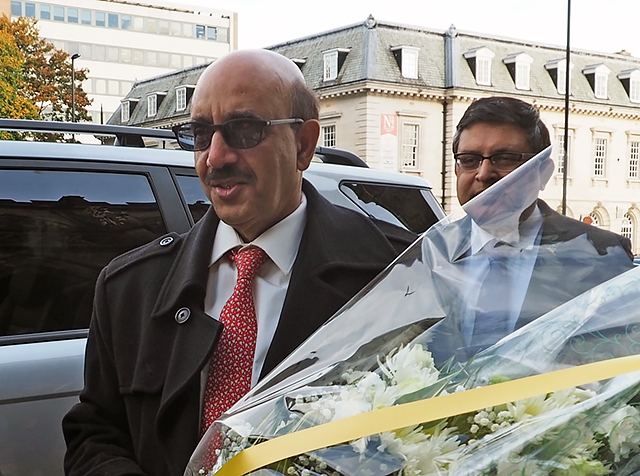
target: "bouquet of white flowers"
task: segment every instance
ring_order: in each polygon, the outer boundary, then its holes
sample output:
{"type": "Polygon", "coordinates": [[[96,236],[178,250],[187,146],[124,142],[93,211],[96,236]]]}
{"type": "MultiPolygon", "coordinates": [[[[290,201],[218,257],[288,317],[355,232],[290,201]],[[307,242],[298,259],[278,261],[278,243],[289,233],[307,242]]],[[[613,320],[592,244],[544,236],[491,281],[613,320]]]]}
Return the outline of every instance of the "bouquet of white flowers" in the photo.
{"type": "Polygon", "coordinates": [[[552,240],[534,224],[547,219],[533,213],[532,239],[522,238],[524,225],[518,219],[531,203],[532,187],[537,191],[548,180],[549,153],[547,149],[467,204],[463,218],[450,217],[430,230],[252,390],[207,431],[187,468],[186,475],[352,476],[421,475],[640,475],[640,269],[630,270],[629,258],[616,246],[605,246],[582,231],[552,240]],[[491,309],[498,316],[489,332],[481,333],[474,319],[487,309],[481,302],[489,267],[486,254],[477,251],[493,239],[510,243],[513,227],[521,230],[517,245],[508,245],[509,272],[503,278],[510,291],[495,297],[503,309],[491,309]],[[479,246],[471,238],[492,235],[479,246]]]}

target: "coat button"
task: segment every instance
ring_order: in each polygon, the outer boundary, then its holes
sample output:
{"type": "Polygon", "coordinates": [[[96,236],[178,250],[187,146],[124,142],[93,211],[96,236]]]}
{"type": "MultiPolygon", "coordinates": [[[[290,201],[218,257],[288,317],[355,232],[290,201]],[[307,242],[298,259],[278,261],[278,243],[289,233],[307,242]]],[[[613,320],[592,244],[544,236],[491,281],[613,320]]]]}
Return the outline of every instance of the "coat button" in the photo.
{"type": "Polygon", "coordinates": [[[170,244],[174,241],[174,238],[172,237],[165,237],[159,242],[160,246],[166,246],[170,244]]]}
{"type": "Polygon", "coordinates": [[[183,307],[178,310],[175,315],[175,319],[177,323],[181,324],[185,322],[189,319],[191,312],[187,307],[183,307]]]}

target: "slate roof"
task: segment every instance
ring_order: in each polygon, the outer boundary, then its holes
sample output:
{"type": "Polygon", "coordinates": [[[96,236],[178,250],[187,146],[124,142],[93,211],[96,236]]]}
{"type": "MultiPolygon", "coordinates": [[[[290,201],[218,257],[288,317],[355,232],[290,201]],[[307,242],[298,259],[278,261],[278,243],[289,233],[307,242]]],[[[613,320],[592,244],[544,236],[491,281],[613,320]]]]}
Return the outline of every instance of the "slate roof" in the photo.
{"type": "MultiPolygon", "coordinates": [[[[545,64],[566,58],[564,47],[534,43],[483,34],[457,32],[453,26],[445,31],[378,21],[370,17],[366,21],[267,47],[290,58],[304,59],[301,69],[308,84],[319,93],[337,88],[361,87],[365,83],[377,83],[394,87],[421,89],[428,88],[439,90],[444,94],[447,88],[455,88],[459,93],[467,92],[514,95],[561,100],[565,97],[559,93],[545,64]],[[478,86],[468,60],[464,58],[464,52],[485,47],[494,53],[491,69],[491,86],[478,86]],[[529,91],[516,89],[514,81],[502,59],[524,52],[533,58],[529,91]],[[410,46],[419,48],[418,79],[410,79],[402,76],[400,67],[391,49],[398,46],[410,46]],[[336,80],[323,82],[323,52],[337,48],[349,50],[336,80]]],[[[616,106],[640,111],[640,105],[632,103],[618,77],[619,73],[640,68],[640,59],[623,54],[610,54],[572,49],[571,61],[574,66],[572,71],[571,100],[596,105],[616,106]],[[608,99],[597,99],[582,69],[602,63],[611,69],[608,81],[608,99]]],[[[175,112],[175,87],[181,85],[195,85],[206,64],[137,82],[127,96],[140,99],[127,124],[153,127],[164,127],[188,119],[189,109],[180,113],[175,112]],[[159,90],[168,93],[158,108],[157,117],[147,118],[146,95],[159,90]]],[[[108,120],[109,124],[120,124],[120,109],[108,120]]]]}
{"type": "Polygon", "coordinates": [[[195,86],[200,75],[209,63],[195,66],[143,80],[136,82],[124,99],[132,98],[140,100],[131,112],[129,120],[125,123],[121,122],[121,105],[108,120],[107,124],[120,125],[133,125],[145,127],[155,127],[164,128],[176,123],[188,120],[190,113],[190,101],[187,102],[187,109],[176,113],[176,88],[180,86],[189,85],[195,86]],[[156,116],[147,118],[147,95],[158,92],[167,94],[158,105],[156,116]]]}
{"type": "Polygon", "coordinates": [[[392,84],[405,84],[410,86],[444,88],[444,38],[442,32],[414,28],[409,26],[378,22],[371,28],[367,27],[364,21],[338,29],[272,46],[268,48],[290,58],[305,58],[306,62],[301,69],[309,85],[315,90],[319,90],[340,84],[349,84],[366,80],[392,84]],[[419,48],[419,63],[418,79],[409,79],[403,77],[391,48],[396,46],[413,46],[419,48]],[[335,48],[349,48],[350,50],[336,80],[332,81],[323,81],[323,52],[335,48]]]}
{"type": "MultiPolygon", "coordinates": [[[[557,88],[545,66],[548,62],[566,59],[566,53],[563,47],[536,44],[513,40],[500,39],[479,35],[458,33],[460,52],[458,63],[460,75],[459,88],[479,89],[498,94],[513,94],[560,99],[565,97],[557,92],[557,88]],[[471,68],[461,54],[467,51],[484,45],[496,54],[492,62],[492,87],[477,87],[471,68]],[[514,82],[502,60],[509,55],[520,52],[525,53],[532,57],[530,91],[517,90],[514,82]]],[[[617,76],[620,72],[631,69],[640,68],[640,59],[620,54],[609,54],[576,50],[572,49],[570,60],[573,65],[571,81],[571,97],[573,101],[621,106],[628,106],[640,109],[640,105],[631,103],[622,83],[617,76]],[[608,99],[596,99],[594,92],[586,77],[582,72],[585,67],[604,63],[611,71],[608,80],[608,99]]]]}

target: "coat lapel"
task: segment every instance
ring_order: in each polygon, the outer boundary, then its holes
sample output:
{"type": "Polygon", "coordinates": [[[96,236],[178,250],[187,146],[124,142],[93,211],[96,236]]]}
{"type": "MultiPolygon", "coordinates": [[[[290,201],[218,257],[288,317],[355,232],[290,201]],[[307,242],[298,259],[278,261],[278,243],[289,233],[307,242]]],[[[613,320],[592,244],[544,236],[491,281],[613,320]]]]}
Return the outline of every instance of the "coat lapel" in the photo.
{"type": "Polygon", "coordinates": [[[293,267],[289,286],[277,329],[265,360],[261,375],[263,377],[305,340],[378,273],[394,258],[396,252],[380,231],[369,221],[364,219],[359,223],[360,218],[329,203],[312,187],[305,183],[303,189],[307,199],[307,221],[296,260],[293,267]]]}
{"type": "Polygon", "coordinates": [[[565,302],[573,297],[573,293],[567,293],[568,282],[563,286],[558,286],[558,277],[569,270],[564,263],[567,257],[555,252],[559,244],[570,240],[571,229],[567,226],[568,222],[555,212],[541,199],[537,203],[543,217],[540,241],[536,259],[516,327],[521,327],[555,307],[560,303],[565,302]]]}

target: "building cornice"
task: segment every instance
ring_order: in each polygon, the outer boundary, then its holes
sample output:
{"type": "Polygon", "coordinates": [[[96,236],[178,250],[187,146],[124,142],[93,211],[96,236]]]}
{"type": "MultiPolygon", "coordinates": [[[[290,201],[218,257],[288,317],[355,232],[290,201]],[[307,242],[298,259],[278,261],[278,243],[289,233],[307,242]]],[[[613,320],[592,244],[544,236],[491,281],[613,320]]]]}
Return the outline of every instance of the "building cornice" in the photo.
{"type": "Polygon", "coordinates": [[[352,95],[371,94],[398,97],[416,98],[441,101],[445,99],[444,90],[440,90],[433,88],[419,88],[407,86],[400,84],[396,84],[362,81],[357,82],[345,85],[340,85],[324,89],[320,89],[315,91],[320,100],[338,98],[352,95]]]}

